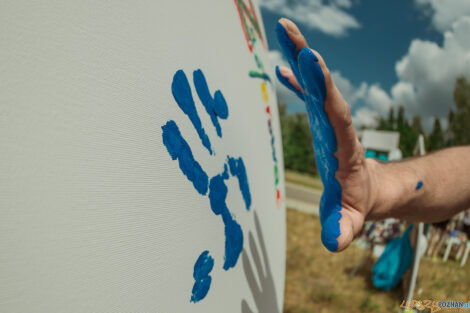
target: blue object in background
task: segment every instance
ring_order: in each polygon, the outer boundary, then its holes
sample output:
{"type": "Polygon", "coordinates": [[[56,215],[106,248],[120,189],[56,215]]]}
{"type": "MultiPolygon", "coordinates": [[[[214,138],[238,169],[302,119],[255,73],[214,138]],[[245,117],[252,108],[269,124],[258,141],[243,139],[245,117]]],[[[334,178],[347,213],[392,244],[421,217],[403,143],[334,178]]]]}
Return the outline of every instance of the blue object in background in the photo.
{"type": "Polygon", "coordinates": [[[400,281],[402,277],[411,265],[413,258],[413,251],[410,240],[410,232],[414,225],[410,225],[401,237],[394,239],[388,243],[384,251],[372,269],[373,275],[372,279],[375,287],[388,291],[394,288],[400,281]]]}
{"type": "Polygon", "coordinates": [[[384,154],[379,154],[378,156],[378,160],[383,162],[387,162],[388,161],[388,157],[384,154]]]}
{"type": "Polygon", "coordinates": [[[366,150],[365,155],[366,158],[375,158],[376,156],[376,155],[375,151],[371,150],[366,150]]]}

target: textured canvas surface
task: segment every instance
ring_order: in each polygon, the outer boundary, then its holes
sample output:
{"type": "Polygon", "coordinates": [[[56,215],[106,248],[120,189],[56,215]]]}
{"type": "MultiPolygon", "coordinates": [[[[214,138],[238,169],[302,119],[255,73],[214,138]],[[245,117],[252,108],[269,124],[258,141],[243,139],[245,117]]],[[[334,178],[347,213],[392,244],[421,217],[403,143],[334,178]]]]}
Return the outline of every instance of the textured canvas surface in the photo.
{"type": "Polygon", "coordinates": [[[282,310],[285,260],[285,213],[282,150],[276,100],[261,20],[254,2],[238,0],[221,1],[128,1],[112,2],[92,1],[2,2],[0,13],[0,240],[0,312],[144,312],[274,312],[282,310]]]}

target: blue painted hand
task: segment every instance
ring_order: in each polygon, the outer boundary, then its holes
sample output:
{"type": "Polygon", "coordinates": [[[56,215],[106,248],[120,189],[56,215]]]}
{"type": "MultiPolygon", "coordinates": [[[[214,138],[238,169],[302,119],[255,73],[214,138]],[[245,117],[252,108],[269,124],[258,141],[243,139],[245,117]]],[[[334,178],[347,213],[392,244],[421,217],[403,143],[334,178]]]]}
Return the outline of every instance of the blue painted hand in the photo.
{"type": "Polygon", "coordinates": [[[362,148],[358,140],[353,127],[349,107],[334,84],[328,69],[322,57],[315,51],[308,48],[304,38],[295,24],[286,19],[281,19],[276,28],[277,37],[286,58],[290,65],[291,70],[285,67],[276,67],[276,74],[281,83],[294,92],[306,103],[306,108],[310,123],[317,165],[324,186],[324,190],[320,204],[320,220],[322,227],[321,239],[325,247],[331,251],[340,251],[347,247],[353,239],[361,230],[365,217],[370,210],[372,197],[370,193],[371,180],[362,148]]]}
{"type": "MultiPolygon", "coordinates": [[[[223,170],[209,179],[208,175],[194,158],[190,145],[183,137],[176,122],[170,119],[162,128],[163,142],[173,160],[177,160],[180,170],[193,185],[196,191],[203,196],[208,196],[211,208],[213,213],[220,216],[224,226],[225,242],[225,252],[223,269],[228,270],[236,265],[243,248],[243,233],[241,227],[229,211],[226,201],[228,190],[225,181],[232,177],[236,177],[247,210],[250,210],[251,202],[251,197],[245,165],[241,157],[235,158],[227,155],[226,162],[222,165],[223,170]]],[[[189,82],[186,75],[182,70],[178,70],[173,77],[172,88],[172,93],[179,107],[187,116],[195,129],[202,144],[212,156],[213,152],[210,140],[203,127],[195,105],[189,82]]],[[[227,104],[222,93],[218,89],[212,97],[203,73],[200,69],[193,72],[194,86],[201,102],[210,118],[218,137],[222,137],[222,132],[219,120],[227,119],[229,114],[227,104]]],[[[203,299],[208,293],[212,279],[210,275],[214,262],[208,251],[203,251],[194,265],[194,277],[195,281],[192,292],[191,301],[197,302],[203,299]]]]}

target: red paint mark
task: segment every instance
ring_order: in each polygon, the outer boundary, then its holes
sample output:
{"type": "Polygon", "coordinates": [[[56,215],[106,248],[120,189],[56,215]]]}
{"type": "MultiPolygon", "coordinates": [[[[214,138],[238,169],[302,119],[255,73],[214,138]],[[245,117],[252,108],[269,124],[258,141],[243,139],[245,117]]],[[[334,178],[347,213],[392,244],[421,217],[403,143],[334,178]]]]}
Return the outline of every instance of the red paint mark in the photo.
{"type": "Polygon", "coordinates": [[[254,10],[254,7],[251,0],[247,0],[249,5],[246,4],[244,0],[234,0],[235,5],[236,5],[239,16],[242,26],[245,38],[250,52],[253,53],[253,39],[249,32],[249,28],[247,18],[253,27],[258,37],[261,41],[265,50],[267,50],[267,46],[264,38],[261,31],[260,24],[254,10]]]}
{"type": "Polygon", "coordinates": [[[276,192],[276,203],[278,208],[280,208],[280,207],[282,200],[281,194],[279,189],[277,189],[276,192]]]}

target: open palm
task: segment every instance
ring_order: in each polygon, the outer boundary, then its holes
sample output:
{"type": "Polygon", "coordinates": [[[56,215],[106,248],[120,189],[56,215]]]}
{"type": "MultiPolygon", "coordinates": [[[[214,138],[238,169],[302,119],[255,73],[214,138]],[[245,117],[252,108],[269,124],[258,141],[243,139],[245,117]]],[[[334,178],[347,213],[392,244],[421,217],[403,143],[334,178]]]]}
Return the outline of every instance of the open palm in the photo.
{"type": "Polygon", "coordinates": [[[281,19],[276,28],[278,40],[289,63],[291,68],[283,67],[275,69],[278,78],[285,86],[293,91],[305,102],[310,123],[317,165],[324,186],[324,190],[320,204],[320,219],[322,227],[322,241],[326,248],[332,251],[340,251],[346,248],[359,233],[363,225],[365,218],[371,216],[370,212],[373,205],[374,194],[375,190],[371,173],[375,163],[369,159],[365,159],[362,147],[358,140],[353,126],[349,107],[334,84],[329,71],[322,57],[315,51],[309,48],[302,34],[294,23],[286,19],[281,19]]]}

